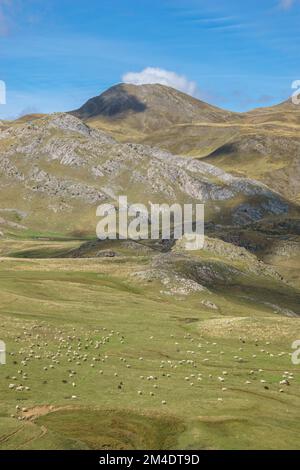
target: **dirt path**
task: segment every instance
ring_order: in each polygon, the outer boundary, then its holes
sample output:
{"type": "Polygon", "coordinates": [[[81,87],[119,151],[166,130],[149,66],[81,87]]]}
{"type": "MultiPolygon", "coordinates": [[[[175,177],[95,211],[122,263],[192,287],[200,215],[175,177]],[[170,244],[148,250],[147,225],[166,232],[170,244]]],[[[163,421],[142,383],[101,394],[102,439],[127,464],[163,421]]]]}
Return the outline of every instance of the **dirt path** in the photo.
{"type": "Polygon", "coordinates": [[[25,425],[21,426],[16,430],[9,434],[2,436],[0,436],[0,444],[4,444],[3,443],[8,441],[17,434],[24,429],[25,425]]]}
{"type": "Polygon", "coordinates": [[[21,412],[21,416],[27,420],[33,421],[40,417],[54,412],[66,410],[76,410],[81,408],[80,406],[68,405],[57,406],[51,405],[39,405],[41,406],[36,406],[29,409],[25,412],[21,412]]]}
{"type": "Polygon", "coordinates": [[[20,445],[16,447],[16,449],[20,449],[24,447],[27,444],[43,437],[47,434],[48,430],[45,426],[40,426],[40,429],[41,431],[39,435],[28,439],[25,441],[20,445]]]}

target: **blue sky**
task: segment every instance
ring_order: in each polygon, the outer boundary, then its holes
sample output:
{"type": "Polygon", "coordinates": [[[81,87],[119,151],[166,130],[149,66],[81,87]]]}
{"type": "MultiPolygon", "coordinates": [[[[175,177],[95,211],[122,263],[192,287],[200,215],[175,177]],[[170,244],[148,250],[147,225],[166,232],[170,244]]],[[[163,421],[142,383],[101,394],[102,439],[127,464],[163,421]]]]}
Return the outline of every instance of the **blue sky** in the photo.
{"type": "Polygon", "coordinates": [[[79,106],[88,98],[99,94],[112,85],[119,82],[130,72],[138,73],[135,79],[147,80],[147,73],[139,74],[146,68],[151,67],[176,74],[185,76],[187,86],[192,82],[193,93],[200,98],[225,108],[242,111],[279,102],[291,95],[291,82],[300,78],[300,0],[84,0],[0,0],[0,80],[5,81],[7,89],[7,105],[0,105],[0,118],[12,118],[28,112],[49,112],[70,110],[79,106]]]}

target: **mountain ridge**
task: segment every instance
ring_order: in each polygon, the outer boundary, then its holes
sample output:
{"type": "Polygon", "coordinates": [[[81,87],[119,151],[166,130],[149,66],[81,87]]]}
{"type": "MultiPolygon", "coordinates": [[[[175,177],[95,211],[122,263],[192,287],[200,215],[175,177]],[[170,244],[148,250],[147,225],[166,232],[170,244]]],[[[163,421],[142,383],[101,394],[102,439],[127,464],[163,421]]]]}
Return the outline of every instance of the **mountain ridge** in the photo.
{"type": "Polygon", "coordinates": [[[132,142],[156,146],[174,154],[180,154],[202,159],[238,176],[250,177],[263,182],[292,201],[298,203],[300,199],[300,152],[299,148],[300,108],[289,99],[271,107],[259,108],[243,113],[238,113],[222,110],[183,93],[163,85],[129,85],[119,84],[111,88],[99,96],[90,100],[78,110],[71,112],[94,128],[103,130],[120,142],[132,142]],[[135,103],[139,103],[139,109],[116,108],[116,100],[119,95],[126,97],[126,93],[130,95],[129,105],[135,98],[135,103]],[[120,111],[113,115],[103,112],[103,107],[97,108],[97,103],[104,101],[109,109],[120,111]]]}
{"type": "MultiPolygon", "coordinates": [[[[88,119],[102,115],[108,117],[115,117],[119,114],[122,115],[125,111],[143,112],[157,104],[157,99],[160,100],[159,105],[164,108],[169,100],[168,106],[176,108],[181,105],[185,100],[185,105],[189,104],[189,110],[193,116],[197,116],[197,110],[201,111],[215,113],[215,117],[230,116],[238,113],[224,110],[178,90],[168,86],[160,84],[151,84],[137,85],[120,83],[111,87],[99,95],[91,98],[82,106],[76,110],[69,112],[82,119],[88,119]]],[[[185,109],[180,108],[181,112],[185,115],[185,109]]],[[[164,111],[169,111],[165,108],[164,111]]],[[[208,117],[210,115],[204,114],[208,117]]]]}
{"type": "MultiPolygon", "coordinates": [[[[248,177],[263,182],[273,190],[280,193],[286,198],[298,204],[300,200],[300,107],[293,104],[290,99],[271,107],[255,109],[245,113],[237,113],[226,111],[206,103],[167,86],[158,84],[146,85],[117,84],[98,96],[90,99],[82,107],[69,113],[85,122],[89,127],[101,131],[121,143],[129,142],[157,147],[170,153],[201,159],[237,176],[248,177]]],[[[48,115],[27,115],[15,121],[1,121],[0,129],[5,130],[6,128],[37,121],[48,115]]]]}
{"type": "Polygon", "coordinates": [[[250,179],[235,177],[210,164],[172,154],[155,147],[140,144],[120,143],[104,132],[90,127],[82,121],[70,114],[57,113],[29,122],[18,122],[0,132],[0,175],[1,187],[0,224],[3,230],[26,227],[40,231],[45,229],[66,234],[88,228],[88,232],[92,234],[96,224],[95,212],[97,205],[103,202],[115,202],[120,194],[128,194],[128,200],[132,202],[182,203],[205,202],[207,220],[222,223],[234,223],[240,225],[272,215],[287,214],[294,210],[293,205],[261,183],[250,179]],[[18,214],[27,214],[24,218],[18,214]]]}

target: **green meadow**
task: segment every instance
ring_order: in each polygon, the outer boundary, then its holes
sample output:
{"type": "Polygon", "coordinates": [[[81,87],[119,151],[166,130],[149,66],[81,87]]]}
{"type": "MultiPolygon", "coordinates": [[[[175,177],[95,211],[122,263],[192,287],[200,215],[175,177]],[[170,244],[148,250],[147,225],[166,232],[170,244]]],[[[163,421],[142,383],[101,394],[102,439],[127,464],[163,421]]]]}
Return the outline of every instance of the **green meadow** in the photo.
{"type": "Polygon", "coordinates": [[[118,257],[89,258],[61,257],[82,245],[80,241],[69,241],[3,240],[0,264],[0,337],[7,345],[7,364],[0,366],[0,449],[288,449],[299,448],[300,379],[298,366],[291,362],[291,343],[300,337],[300,319],[274,312],[274,304],[294,309],[299,297],[296,287],[285,285],[270,277],[247,271],[247,265],[222,263],[219,256],[203,252],[198,258],[206,266],[218,266],[213,283],[187,293],[172,284],[172,274],[184,271],[186,276],[188,263],[179,256],[175,268],[169,264],[167,256],[153,251],[116,247],[118,257]],[[169,274],[171,281],[166,283],[163,278],[146,278],[138,274],[147,272],[154,261],[169,274]],[[239,268],[244,275],[231,275],[233,267],[239,268]]]}

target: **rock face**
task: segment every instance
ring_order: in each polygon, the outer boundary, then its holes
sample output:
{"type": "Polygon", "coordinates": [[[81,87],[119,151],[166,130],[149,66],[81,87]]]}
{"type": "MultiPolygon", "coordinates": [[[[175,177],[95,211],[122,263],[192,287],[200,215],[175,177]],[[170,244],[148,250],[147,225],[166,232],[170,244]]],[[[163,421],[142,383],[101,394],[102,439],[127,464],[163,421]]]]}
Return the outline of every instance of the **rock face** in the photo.
{"type": "Polygon", "coordinates": [[[0,201],[1,229],[13,223],[38,231],[57,231],[64,234],[76,231],[88,231],[94,233],[96,222],[95,211],[98,204],[102,202],[116,202],[118,195],[128,195],[128,202],[155,203],[206,203],[207,219],[216,222],[242,224],[258,220],[266,216],[286,213],[292,208],[285,200],[262,184],[250,179],[235,177],[207,163],[174,155],[154,147],[138,144],[123,144],[119,143],[102,131],[90,128],[79,119],[69,114],[59,113],[29,121],[15,122],[0,129],[0,165],[1,197],[0,201]]]}

